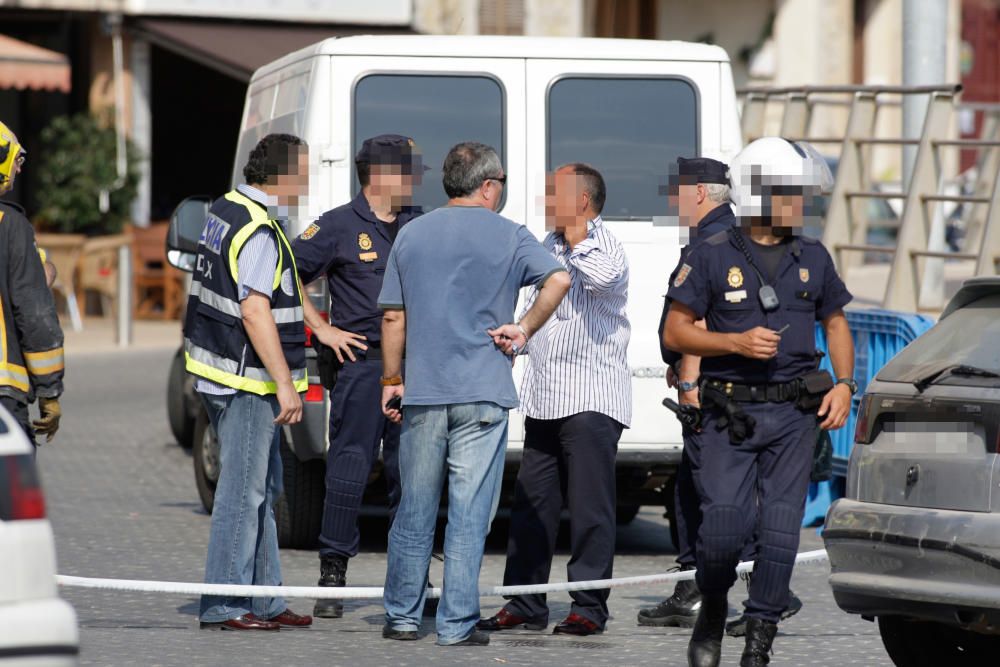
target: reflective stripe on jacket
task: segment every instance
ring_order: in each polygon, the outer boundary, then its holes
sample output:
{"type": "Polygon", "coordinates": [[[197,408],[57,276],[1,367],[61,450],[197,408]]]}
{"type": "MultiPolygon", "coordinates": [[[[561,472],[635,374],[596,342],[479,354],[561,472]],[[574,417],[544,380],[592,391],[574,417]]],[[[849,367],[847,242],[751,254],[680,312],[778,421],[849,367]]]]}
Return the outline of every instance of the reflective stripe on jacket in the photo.
{"type": "Polygon", "coordinates": [[[271,298],[271,310],[295,388],[301,392],[308,388],[305,354],[305,329],[300,289],[292,249],[279,224],[269,219],[264,207],[234,190],[212,204],[200,241],[185,322],[185,358],[188,372],[225,386],[260,395],[277,393],[277,385],[256,353],[244,327],[238,291],[238,256],[248,239],[261,228],[271,229],[277,241],[278,255],[271,298]]]}

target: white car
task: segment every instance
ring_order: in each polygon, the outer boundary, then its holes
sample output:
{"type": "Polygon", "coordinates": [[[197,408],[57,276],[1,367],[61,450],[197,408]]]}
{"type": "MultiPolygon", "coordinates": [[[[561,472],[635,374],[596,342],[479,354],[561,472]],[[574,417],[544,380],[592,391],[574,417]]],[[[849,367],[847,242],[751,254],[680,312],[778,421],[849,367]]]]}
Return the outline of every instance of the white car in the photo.
{"type": "Polygon", "coordinates": [[[0,665],[60,666],[77,664],[79,638],[76,614],[71,605],[59,597],[57,589],[54,536],[45,511],[44,498],[36,470],[33,449],[17,423],[5,409],[0,406],[0,665]]]}

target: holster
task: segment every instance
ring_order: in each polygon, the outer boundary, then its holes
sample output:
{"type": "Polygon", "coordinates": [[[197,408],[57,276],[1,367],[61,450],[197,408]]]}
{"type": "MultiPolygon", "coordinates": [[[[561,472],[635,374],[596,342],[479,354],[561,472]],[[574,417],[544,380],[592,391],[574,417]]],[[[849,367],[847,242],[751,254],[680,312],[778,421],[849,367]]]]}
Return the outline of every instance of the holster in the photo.
{"type": "Polygon", "coordinates": [[[321,384],[328,390],[332,391],[335,386],[339,372],[343,366],[337,358],[333,349],[321,342],[315,337],[312,338],[312,346],[316,350],[319,375],[321,384]]]}
{"type": "Polygon", "coordinates": [[[834,381],[828,370],[818,369],[798,377],[799,387],[799,395],[796,405],[799,409],[808,411],[815,410],[819,408],[826,393],[834,387],[834,381]]]}
{"type": "Polygon", "coordinates": [[[700,389],[700,399],[704,408],[714,407],[722,411],[722,415],[717,420],[716,429],[720,431],[724,428],[728,429],[731,444],[740,444],[746,439],[752,436],[756,424],[755,419],[744,411],[740,404],[733,400],[722,391],[702,382],[700,389]]]}
{"type": "Polygon", "coordinates": [[[814,454],[813,464],[810,477],[810,482],[819,482],[831,480],[833,476],[832,460],[833,456],[832,441],[829,432],[821,428],[817,428],[817,433],[814,454]]]}

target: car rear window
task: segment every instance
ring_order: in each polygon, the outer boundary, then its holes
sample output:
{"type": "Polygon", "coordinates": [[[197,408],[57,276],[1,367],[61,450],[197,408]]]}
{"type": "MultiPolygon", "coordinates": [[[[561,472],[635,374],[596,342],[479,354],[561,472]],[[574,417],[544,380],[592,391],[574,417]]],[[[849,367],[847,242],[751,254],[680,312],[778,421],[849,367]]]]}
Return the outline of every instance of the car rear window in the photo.
{"type": "Polygon", "coordinates": [[[669,167],[679,156],[693,157],[698,155],[697,92],[687,80],[672,78],[573,76],[558,79],[550,87],[548,95],[548,131],[547,169],[551,170],[565,163],[588,162],[603,174],[607,187],[607,199],[602,217],[612,220],[633,219],[647,220],[667,214],[667,201],[660,193],[660,186],[665,185],[669,167]]]}
{"type": "MultiPolygon", "coordinates": [[[[1000,295],[982,298],[954,312],[911,343],[884,366],[877,374],[877,379],[887,381],[913,382],[928,372],[947,364],[964,364],[1000,373],[1000,345],[996,345],[1000,337],[1000,295]]],[[[974,378],[949,378],[949,383],[956,384],[964,382],[974,383],[974,378]]]]}
{"type": "MultiPolygon", "coordinates": [[[[354,109],[353,156],[366,138],[382,134],[401,134],[412,138],[422,152],[424,165],[431,169],[424,173],[422,184],[415,188],[414,201],[426,211],[442,206],[447,200],[442,185],[442,166],[447,153],[455,144],[465,141],[477,141],[494,147],[505,165],[504,124],[504,92],[500,82],[491,77],[478,75],[376,74],[363,77],[356,85],[354,93],[354,109]]],[[[352,192],[359,189],[356,173],[352,173],[352,192]]]]}

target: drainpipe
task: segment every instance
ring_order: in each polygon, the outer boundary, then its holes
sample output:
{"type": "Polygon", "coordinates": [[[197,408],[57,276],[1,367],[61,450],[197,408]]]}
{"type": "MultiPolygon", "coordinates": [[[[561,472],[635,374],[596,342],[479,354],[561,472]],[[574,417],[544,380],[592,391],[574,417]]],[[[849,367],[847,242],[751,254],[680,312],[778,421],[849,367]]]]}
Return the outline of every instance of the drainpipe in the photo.
{"type": "MultiPolygon", "coordinates": [[[[902,47],[903,85],[910,86],[941,84],[946,82],[946,43],[949,26],[948,0],[903,0],[903,43],[902,47]]],[[[918,306],[933,308],[942,306],[944,299],[944,260],[936,258],[925,258],[923,274],[918,299],[918,306]]],[[[904,95],[903,100],[903,137],[920,138],[930,97],[922,95],[904,95]]],[[[940,252],[948,249],[945,240],[945,224],[941,203],[929,204],[931,211],[927,250],[940,252]]],[[[910,190],[917,146],[907,145],[903,147],[903,168],[902,181],[905,192],[910,190]]]]}
{"type": "MultiPolygon", "coordinates": [[[[112,42],[114,103],[114,124],[116,136],[116,178],[109,190],[102,190],[99,194],[99,208],[102,213],[107,213],[110,207],[110,192],[118,190],[124,185],[127,175],[127,157],[125,105],[124,59],[121,29],[122,19],[121,14],[108,14],[105,18],[112,42]]],[[[116,339],[119,347],[128,347],[132,340],[132,281],[131,248],[126,244],[118,248],[118,292],[116,322],[116,339]]]]}

